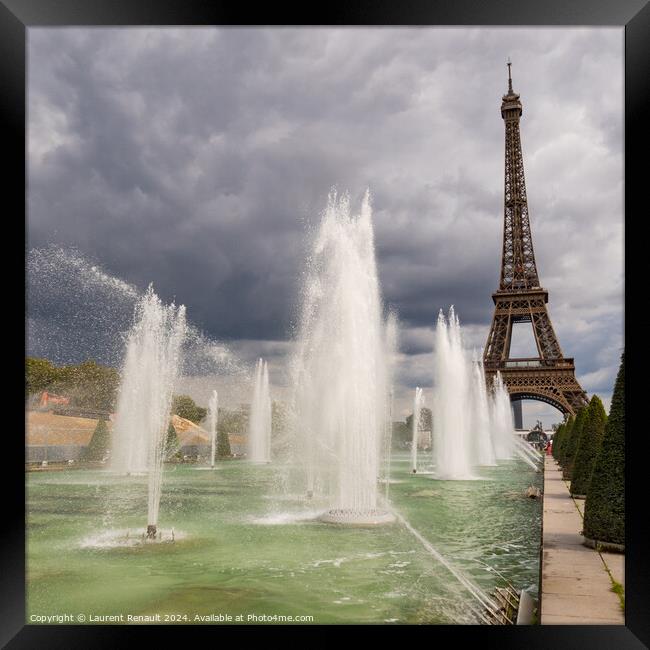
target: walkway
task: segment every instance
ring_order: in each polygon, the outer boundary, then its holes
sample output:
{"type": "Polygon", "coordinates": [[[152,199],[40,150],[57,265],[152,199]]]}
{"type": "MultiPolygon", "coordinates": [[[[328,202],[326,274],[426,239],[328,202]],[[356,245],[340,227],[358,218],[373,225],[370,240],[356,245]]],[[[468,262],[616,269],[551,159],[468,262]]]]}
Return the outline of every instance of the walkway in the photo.
{"type": "Polygon", "coordinates": [[[617,594],[611,591],[612,583],[608,570],[617,582],[624,584],[624,554],[600,553],[582,545],[582,511],[585,501],[572,499],[560,468],[552,457],[546,455],[544,473],[544,495],[542,573],[541,596],[542,602],[541,625],[564,624],[619,624],[624,625],[624,617],[617,594]]]}

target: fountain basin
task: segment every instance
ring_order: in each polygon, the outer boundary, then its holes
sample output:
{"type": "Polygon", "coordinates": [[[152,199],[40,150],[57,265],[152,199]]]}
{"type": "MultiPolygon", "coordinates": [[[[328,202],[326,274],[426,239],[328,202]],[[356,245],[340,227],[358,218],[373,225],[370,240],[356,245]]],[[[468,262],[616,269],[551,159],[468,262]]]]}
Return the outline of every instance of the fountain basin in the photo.
{"type": "Polygon", "coordinates": [[[392,512],[377,509],[360,511],[349,509],[331,509],[318,518],[319,521],[326,523],[350,526],[372,526],[383,525],[395,522],[396,518],[392,512]]]}
{"type": "MultiPolygon", "coordinates": [[[[143,602],[168,603],[170,610],[207,615],[214,612],[214,603],[205,592],[218,593],[223,611],[241,611],[318,612],[318,624],[383,624],[387,618],[398,618],[400,624],[474,624],[480,621],[474,614],[471,594],[459,587],[451,574],[400,524],[360,527],[320,523],[317,518],[331,508],[348,507],[322,500],[316,489],[312,502],[304,498],[304,485],[288,485],[286,494],[281,483],[259,475],[255,466],[239,461],[227,461],[220,472],[201,472],[184,463],[165,476],[162,509],[157,528],[163,540],[145,540],[142,481],[128,480],[98,468],[26,473],[28,501],[26,561],[26,616],[58,613],[60,607],[89,614],[141,611],[143,602]],[[98,494],[105,496],[110,516],[98,520],[98,494]],[[216,473],[225,489],[213,490],[216,473]],[[252,558],[251,539],[259,543],[252,558]],[[233,590],[233,572],[237,577],[237,589],[233,590]]],[[[410,453],[394,450],[390,474],[398,483],[391,486],[391,508],[379,500],[373,508],[408,513],[408,522],[436,548],[452,547],[459,550],[453,565],[479,579],[481,588],[488,592],[503,582],[494,572],[479,570],[473,558],[480,558],[516,585],[538,585],[541,500],[521,497],[522,486],[543,486],[539,475],[523,462],[504,463],[484,470],[487,480],[468,482],[461,487],[450,481],[427,483],[425,478],[409,479],[410,453]],[[429,496],[413,497],[419,490],[427,490],[429,496]],[[495,544],[509,549],[509,553],[495,549],[495,544]]]]}

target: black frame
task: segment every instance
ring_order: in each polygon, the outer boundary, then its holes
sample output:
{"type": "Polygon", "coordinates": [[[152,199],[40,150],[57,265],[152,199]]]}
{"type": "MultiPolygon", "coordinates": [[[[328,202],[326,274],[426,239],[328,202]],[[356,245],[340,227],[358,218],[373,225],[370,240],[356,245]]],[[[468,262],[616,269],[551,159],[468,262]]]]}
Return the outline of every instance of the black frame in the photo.
{"type": "MultiPolygon", "coordinates": [[[[326,4],[316,16],[304,11],[304,5],[291,10],[268,2],[251,11],[247,6],[199,0],[2,0],[0,7],[0,108],[5,176],[3,193],[7,208],[5,223],[26,209],[25,115],[26,111],[26,28],[31,26],[162,25],[244,25],[252,20],[258,25],[319,25],[590,26],[619,26],[625,29],[625,204],[628,226],[647,215],[646,174],[650,130],[643,118],[650,93],[650,6],[647,0],[547,0],[543,3],[532,0],[404,0],[390,4],[367,0],[353,3],[326,4]]],[[[650,646],[650,618],[648,544],[642,527],[647,518],[647,491],[643,494],[641,481],[648,455],[643,453],[647,434],[640,417],[642,380],[627,380],[626,491],[626,626],[555,626],[509,627],[441,626],[422,631],[428,642],[445,640],[498,644],[503,648],[641,648],[650,646]]],[[[10,648],[112,648],[154,643],[162,631],[166,643],[187,642],[187,628],[143,626],[25,626],[24,479],[22,462],[24,443],[14,429],[25,428],[21,414],[22,427],[7,427],[4,433],[9,452],[2,473],[8,480],[3,496],[4,515],[0,520],[2,535],[0,610],[0,644],[10,648]]],[[[24,371],[24,350],[10,354],[12,377],[9,405],[19,405],[22,393],[18,378],[24,371]]],[[[265,626],[256,629],[268,639],[287,634],[313,641],[312,626],[265,626]]],[[[26,221],[22,254],[11,238],[3,251],[7,267],[25,268],[26,221]]],[[[221,627],[217,633],[212,627],[192,626],[192,636],[208,634],[211,642],[220,643],[232,628],[221,627]]],[[[16,289],[9,322],[21,332],[15,304],[25,305],[25,295],[11,278],[10,287],[16,289]]],[[[644,300],[639,286],[644,274],[627,273],[625,293],[644,300]]],[[[628,375],[635,377],[641,369],[641,354],[627,355],[628,375]]],[[[625,318],[625,340],[633,336],[633,324],[648,325],[648,317],[625,318]]],[[[630,237],[626,237],[625,271],[631,264],[630,237]]],[[[401,638],[404,631],[381,625],[381,635],[397,633],[401,638]]],[[[237,626],[248,642],[252,628],[237,626]]],[[[633,350],[644,349],[639,345],[632,343],[633,350]]]]}

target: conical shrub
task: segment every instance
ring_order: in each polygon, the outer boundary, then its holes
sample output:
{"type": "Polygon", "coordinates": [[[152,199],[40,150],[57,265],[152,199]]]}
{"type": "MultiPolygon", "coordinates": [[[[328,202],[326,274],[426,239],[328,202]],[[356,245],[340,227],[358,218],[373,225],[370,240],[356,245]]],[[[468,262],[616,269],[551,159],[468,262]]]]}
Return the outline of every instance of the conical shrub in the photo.
{"type": "Polygon", "coordinates": [[[585,496],[588,488],[595,461],[601,446],[607,420],[607,416],[601,400],[595,394],[590,401],[585,421],[578,444],[573,465],[570,492],[573,496],[585,496]]]}
{"type": "Polygon", "coordinates": [[[570,480],[572,476],[573,463],[582,431],[587,415],[587,408],[583,407],[578,412],[570,432],[567,438],[564,446],[562,459],[563,475],[563,480],[570,480]]]}
{"type": "Polygon", "coordinates": [[[164,456],[166,460],[170,459],[178,453],[181,447],[176,430],[172,422],[170,422],[168,428],[164,448],[164,456]]]}
{"type": "Polygon", "coordinates": [[[556,458],[559,464],[562,465],[564,461],[564,454],[566,449],[566,445],[569,438],[575,422],[575,418],[572,414],[568,419],[563,430],[562,435],[557,453],[556,458]]]}
{"type": "Polygon", "coordinates": [[[99,461],[103,460],[107,453],[110,442],[110,436],[106,420],[100,419],[97,424],[92,437],[88,445],[82,453],[82,459],[89,461],[99,461]]]}
{"type": "Polygon", "coordinates": [[[624,354],[623,354],[613,393],[609,417],[606,425],[600,450],[595,462],[585,504],[583,534],[591,540],[624,545],[625,538],[625,408],[624,385],[624,354]]]}
{"type": "Polygon", "coordinates": [[[232,455],[229,438],[228,434],[223,430],[219,430],[217,438],[217,453],[218,457],[222,458],[229,457],[232,455]]]}

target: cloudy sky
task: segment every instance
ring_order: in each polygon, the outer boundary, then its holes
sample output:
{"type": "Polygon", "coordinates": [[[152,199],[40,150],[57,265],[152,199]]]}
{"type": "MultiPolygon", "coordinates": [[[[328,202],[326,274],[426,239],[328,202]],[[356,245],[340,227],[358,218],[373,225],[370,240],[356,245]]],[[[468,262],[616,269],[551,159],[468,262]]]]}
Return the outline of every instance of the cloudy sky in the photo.
{"type": "MultiPolygon", "coordinates": [[[[609,401],[623,343],[623,29],[416,28],[267,28],[111,29],[29,28],[28,33],[28,243],[31,250],[64,247],[142,292],[151,281],[162,298],[186,304],[190,320],[214,339],[225,342],[246,365],[261,354],[268,358],[279,391],[296,313],[298,290],[309,238],[332,186],[350,193],[354,205],[370,187],[380,276],[385,304],[397,310],[402,327],[397,411],[405,416],[414,386],[431,387],[432,328],[439,309],[455,305],[470,344],[481,349],[487,337],[499,275],[503,211],[503,125],[499,108],[507,86],[506,58],[512,58],[513,84],[523,103],[521,129],[533,240],[542,285],[550,291],[549,311],[565,355],[574,357],[582,386],[609,401]]],[[[31,352],[56,357],[63,337],[74,340],[74,361],[96,354],[84,348],[82,334],[62,331],[60,310],[80,310],[32,291],[28,309],[39,330],[55,334],[30,338],[31,352]]],[[[559,413],[542,403],[531,403],[525,410],[527,423],[558,421],[559,413]]],[[[516,331],[513,352],[526,353],[532,334],[516,331]]]]}

